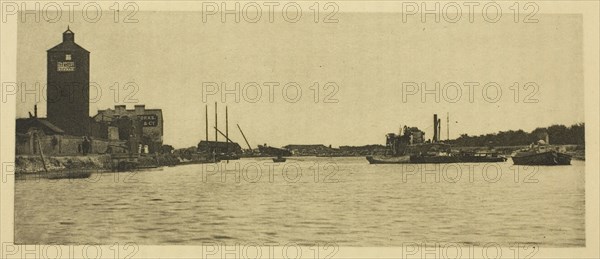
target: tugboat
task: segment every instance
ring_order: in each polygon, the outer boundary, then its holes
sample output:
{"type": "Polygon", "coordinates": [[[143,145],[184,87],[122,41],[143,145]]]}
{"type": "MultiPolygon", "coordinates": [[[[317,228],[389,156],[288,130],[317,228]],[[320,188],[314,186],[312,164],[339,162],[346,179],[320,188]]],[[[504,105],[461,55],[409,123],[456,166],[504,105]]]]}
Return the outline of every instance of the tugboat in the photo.
{"type": "Polygon", "coordinates": [[[434,135],[432,140],[424,141],[424,132],[415,127],[404,127],[401,134],[388,133],[386,137],[386,145],[390,154],[383,156],[367,156],[366,158],[370,164],[392,164],[415,163],[415,164],[428,163],[436,164],[439,163],[460,163],[503,162],[507,160],[506,158],[501,156],[497,153],[484,153],[466,152],[452,153],[450,144],[440,142],[441,123],[436,114],[434,114],[433,119],[434,135]]]}
{"type": "Polygon", "coordinates": [[[548,145],[548,141],[539,140],[537,144],[531,144],[529,148],[524,150],[517,151],[512,157],[513,163],[516,165],[570,165],[571,160],[571,156],[567,154],[558,151],[554,148],[548,145]]]}
{"type": "Polygon", "coordinates": [[[366,158],[370,164],[392,164],[415,163],[455,163],[460,162],[459,157],[451,155],[451,147],[449,144],[441,143],[439,139],[440,123],[436,113],[433,117],[434,123],[434,135],[432,140],[425,141],[424,138],[425,133],[417,128],[404,126],[402,133],[398,135],[393,133],[386,134],[386,145],[390,153],[384,156],[367,156],[366,158]]]}

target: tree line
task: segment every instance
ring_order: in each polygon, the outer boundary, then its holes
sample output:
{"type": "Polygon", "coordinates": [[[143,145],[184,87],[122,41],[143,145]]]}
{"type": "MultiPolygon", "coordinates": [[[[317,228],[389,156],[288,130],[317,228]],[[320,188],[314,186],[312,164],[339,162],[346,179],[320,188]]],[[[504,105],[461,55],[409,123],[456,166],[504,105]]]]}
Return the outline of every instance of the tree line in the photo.
{"type": "Polygon", "coordinates": [[[522,130],[512,130],[476,136],[470,136],[466,134],[462,134],[459,138],[451,140],[448,143],[454,146],[512,146],[527,145],[540,140],[546,140],[546,135],[548,135],[550,144],[556,145],[567,144],[585,145],[585,128],[584,123],[578,123],[568,127],[564,125],[554,125],[547,127],[542,127],[534,129],[532,132],[526,132],[522,130]]]}

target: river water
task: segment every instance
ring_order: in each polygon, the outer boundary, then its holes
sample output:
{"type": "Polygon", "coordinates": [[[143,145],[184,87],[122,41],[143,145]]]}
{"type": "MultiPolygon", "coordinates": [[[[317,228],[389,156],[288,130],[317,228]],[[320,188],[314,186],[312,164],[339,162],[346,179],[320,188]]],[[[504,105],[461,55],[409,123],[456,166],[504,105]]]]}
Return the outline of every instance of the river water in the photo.
{"type": "Polygon", "coordinates": [[[585,246],[584,162],[574,160],[571,166],[537,167],[514,166],[510,160],[504,163],[483,164],[411,165],[369,165],[364,158],[336,158],[292,157],[285,163],[275,164],[267,158],[244,159],[227,163],[189,165],[134,172],[93,174],[89,179],[65,180],[16,180],[15,207],[15,239],[16,243],[109,244],[116,242],[132,242],[151,245],[168,244],[200,245],[206,242],[242,243],[247,242],[310,245],[316,243],[334,243],[341,246],[398,246],[407,242],[447,242],[471,244],[495,243],[505,245],[520,243],[551,247],[585,246]]]}

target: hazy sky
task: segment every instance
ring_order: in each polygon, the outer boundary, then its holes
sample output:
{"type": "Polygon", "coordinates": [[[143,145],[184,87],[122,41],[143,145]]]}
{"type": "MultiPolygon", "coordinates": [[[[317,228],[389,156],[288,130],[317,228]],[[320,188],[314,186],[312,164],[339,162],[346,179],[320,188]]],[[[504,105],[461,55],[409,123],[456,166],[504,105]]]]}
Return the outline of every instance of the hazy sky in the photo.
{"type": "MultiPolygon", "coordinates": [[[[130,109],[135,104],[145,104],[147,108],[162,108],[164,117],[164,142],[179,147],[195,146],[205,136],[204,105],[209,104],[210,139],[214,139],[214,101],[219,102],[219,128],[224,131],[225,120],[224,105],[229,106],[230,132],[232,140],[244,144],[235,124],[240,124],[252,146],[264,143],[275,146],[290,144],[362,145],[384,143],[384,134],[397,131],[400,125],[416,126],[425,130],[427,139],[432,136],[432,115],[437,112],[442,118],[442,138],[446,139],[446,112],[451,114],[450,138],[454,138],[464,133],[474,135],[513,129],[531,130],[536,127],[554,124],[572,124],[584,121],[583,88],[582,17],[577,15],[538,15],[539,24],[514,23],[509,18],[495,24],[463,21],[456,24],[440,23],[422,23],[415,19],[403,24],[401,14],[385,13],[340,13],[336,24],[313,23],[311,19],[303,19],[298,23],[239,23],[203,22],[200,13],[184,12],[139,12],[136,24],[113,23],[111,19],[103,19],[98,23],[75,22],[70,24],[77,43],[91,52],[91,80],[101,87],[102,95],[90,108],[90,116],[95,115],[98,109],[112,108],[116,104],[124,104],[125,83],[134,82],[140,87],[134,98],[139,102],[127,104],[130,109]],[[403,82],[425,83],[430,90],[437,83],[455,82],[462,86],[462,95],[455,104],[441,97],[438,103],[431,94],[423,103],[419,94],[402,98],[403,82]],[[220,95],[209,96],[205,104],[202,97],[202,82],[223,82],[232,88],[237,81],[243,86],[250,82],[257,82],[264,93],[256,103],[249,102],[255,95],[254,88],[249,88],[246,100],[241,94],[239,103],[229,94],[223,103],[220,95]],[[487,102],[482,95],[483,85],[495,81],[503,91],[497,103],[487,102]],[[282,93],[283,85],[295,81],[303,91],[297,103],[287,102],[282,93]],[[333,97],[338,103],[323,103],[326,95],[332,93],[334,87],[324,88],[326,82],[335,82],[339,87],[333,97]],[[524,103],[525,97],[535,89],[522,87],[528,82],[535,82],[539,87],[531,99],[538,103],[524,103]],[[474,88],[473,103],[469,100],[469,87],[461,85],[465,82],[476,82],[482,85],[474,88]],[[120,85],[121,93],[116,103],[111,87],[117,81],[120,85]],[[266,82],[277,82],[271,103],[266,82]],[[516,81],[521,88],[517,103],[511,87],[516,81]],[[318,104],[315,99],[314,82],[319,82],[318,104]]],[[[46,83],[46,50],[59,43],[68,23],[18,23],[18,81],[32,87],[35,82],[46,83]]],[[[25,117],[33,108],[34,98],[30,96],[25,102],[17,102],[17,117],[25,117]]],[[[39,104],[39,114],[45,117],[46,107],[43,99],[39,104]]],[[[449,88],[447,99],[455,98],[455,88],[449,88]]],[[[288,96],[295,97],[294,88],[289,88],[288,96]]],[[[495,97],[495,91],[491,87],[490,96],[495,97]]]]}

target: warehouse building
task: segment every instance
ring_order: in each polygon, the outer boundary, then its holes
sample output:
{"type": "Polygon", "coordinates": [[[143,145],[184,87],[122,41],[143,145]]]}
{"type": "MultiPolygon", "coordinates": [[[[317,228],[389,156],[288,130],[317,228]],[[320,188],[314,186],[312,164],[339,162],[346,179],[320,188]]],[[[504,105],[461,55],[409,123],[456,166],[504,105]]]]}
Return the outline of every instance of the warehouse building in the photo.
{"type": "Polygon", "coordinates": [[[92,118],[97,122],[114,126],[118,128],[118,132],[108,132],[111,138],[126,140],[133,140],[139,143],[138,152],[143,153],[152,153],[159,152],[163,142],[163,117],[161,109],[146,109],[144,105],[135,105],[133,109],[127,109],[125,105],[115,105],[114,109],[98,110],[98,113],[92,118]]]}

